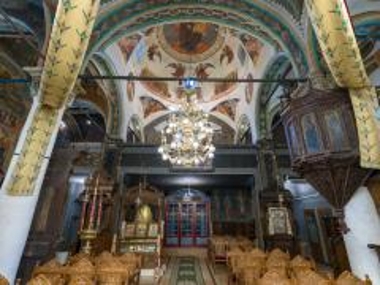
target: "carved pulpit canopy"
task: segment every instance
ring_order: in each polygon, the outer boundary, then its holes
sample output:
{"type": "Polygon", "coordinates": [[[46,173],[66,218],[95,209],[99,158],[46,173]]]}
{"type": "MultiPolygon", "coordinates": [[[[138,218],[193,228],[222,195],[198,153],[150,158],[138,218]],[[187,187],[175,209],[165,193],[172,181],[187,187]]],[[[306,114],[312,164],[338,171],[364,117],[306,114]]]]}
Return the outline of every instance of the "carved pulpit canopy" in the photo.
{"type": "Polygon", "coordinates": [[[344,222],[343,208],[355,192],[364,182],[370,173],[369,169],[364,169],[359,166],[359,145],[353,110],[347,89],[321,90],[313,89],[309,86],[304,86],[293,93],[290,99],[285,102],[285,107],[281,115],[287,138],[288,147],[290,151],[293,169],[300,174],[335,207],[341,231],[348,232],[344,222]]]}

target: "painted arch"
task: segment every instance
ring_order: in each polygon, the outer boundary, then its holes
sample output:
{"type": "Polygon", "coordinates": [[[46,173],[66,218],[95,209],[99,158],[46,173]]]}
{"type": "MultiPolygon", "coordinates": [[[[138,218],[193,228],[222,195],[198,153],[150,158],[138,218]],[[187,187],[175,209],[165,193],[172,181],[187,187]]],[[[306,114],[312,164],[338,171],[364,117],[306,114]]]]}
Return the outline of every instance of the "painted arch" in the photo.
{"type": "MultiPolygon", "coordinates": [[[[268,107],[270,98],[275,91],[279,86],[279,84],[272,83],[274,84],[260,84],[256,99],[255,105],[256,122],[258,129],[258,135],[257,139],[265,137],[270,128],[270,121],[268,111],[268,107]]],[[[285,72],[291,65],[288,57],[284,54],[279,54],[270,62],[269,62],[263,75],[264,78],[275,78],[282,77],[285,72]]]]}
{"type": "Polygon", "coordinates": [[[100,49],[105,48],[123,36],[145,30],[151,27],[164,24],[185,21],[203,21],[215,23],[245,32],[273,45],[278,46],[288,54],[296,75],[304,75],[308,73],[309,65],[304,42],[299,27],[297,23],[281,14],[275,4],[270,4],[263,1],[241,1],[229,0],[223,1],[211,0],[203,1],[201,6],[198,1],[193,0],[183,1],[171,1],[167,0],[151,1],[136,1],[120,1],[105,5],[98,16],[85,63],[87,63],[92,54],[100,49]]]}

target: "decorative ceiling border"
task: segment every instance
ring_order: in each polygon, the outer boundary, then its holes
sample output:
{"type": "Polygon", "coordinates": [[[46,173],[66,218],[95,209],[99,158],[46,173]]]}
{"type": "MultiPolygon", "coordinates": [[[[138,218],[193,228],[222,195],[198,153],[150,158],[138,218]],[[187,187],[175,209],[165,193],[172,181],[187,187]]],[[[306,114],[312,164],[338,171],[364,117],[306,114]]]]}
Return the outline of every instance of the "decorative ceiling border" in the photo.
{"type": "MultiPolygon", "coordinates": [[[[119,89],[117,85],[113,80],[108,80],[107,84],[111,92],[106,92],[106,96],[109,106],[109,113],[107,117],[107,123],[106,121],[107,128],[107,132],[112,136],[119,136],[123,130],[120,129],[122,124],[121,122],[122,120],[121,103],[122,101],[120,97],[120,93],[119,89]]],[[[103,75],[115,75],[111,62],[107,57],[107,55],[102,53],[96,53],[91,59],[96,67],[99,68],[99,72],[103,75]]]]}
{"type": "MultiPolygon", "coordinates": [[[[274,84],[261,84],[257,93],[257,101],[256,108],[257,114],[256,118],[258,121],[258,138],[263,138],[267,135],[268,129],[268,119],[267,112],[268,108],[267,104],[270,97],[275,91],[279,84],[272,83],[274,84]]],[[[270,78],[275,78],[282,77],[283,73],[286,71],[290,64],[289,59],[285,54],[280,54],[275,58],[268,64],[263,76],[270,78]]]]}
{"type": "Polygon", "coordinates": [[[305,75],[308,71],[308,59],[306,55],[306,44],[302,38],[299,26],[292,20],[287,20],[272,6],[267,3],[261,3],[249,1],[237,1],[229,0],[223,1],[211,0],[203,1],[201,6],[197,0],[177,1],[162,0],[154,1],[138,1],[134,1],[120,2],[107,5],[99,15],[95,27],[86,61],[86,63],[92,54],[101,48],[113,43],[123,36],[147,29],[154,26],[170,23],[184,21],[206,21],[226,26],[243,31],[256,37],[272,45],[279,46],[288,54],[297,75],[305,75]]]}

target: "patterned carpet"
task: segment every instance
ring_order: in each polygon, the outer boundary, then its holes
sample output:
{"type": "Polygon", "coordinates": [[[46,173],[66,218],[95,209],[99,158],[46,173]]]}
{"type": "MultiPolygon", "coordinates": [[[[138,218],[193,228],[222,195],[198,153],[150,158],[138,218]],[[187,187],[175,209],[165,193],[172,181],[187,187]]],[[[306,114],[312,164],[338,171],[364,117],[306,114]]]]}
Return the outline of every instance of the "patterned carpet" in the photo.
{"type": "Polygon", "coordinates": [[[212,266],[206,256],[206,251],[201,251],[197,248],[193,249],[178,249],[165,252],[167,257],[163,261],[164,274],[160,280],[159,285],[228,285],[228,274],[227,267],[223,265],[212,266]]]}
{"type": "Polygon", "coordinates": [[[198,258],[190,256],[184,257],[174,257],[173,264],[169,285],[206,285],[199,262],[198,258]]]}

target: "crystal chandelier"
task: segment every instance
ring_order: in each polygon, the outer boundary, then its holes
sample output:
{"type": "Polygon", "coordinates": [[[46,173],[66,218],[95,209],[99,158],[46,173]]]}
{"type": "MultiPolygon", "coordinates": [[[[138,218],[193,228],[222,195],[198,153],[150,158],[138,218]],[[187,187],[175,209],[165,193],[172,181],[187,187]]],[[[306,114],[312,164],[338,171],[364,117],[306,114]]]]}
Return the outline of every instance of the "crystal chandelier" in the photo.
{"type": "Polygon", "coordinates": [[[171,114],[167,122],[167,126],[162,130],[161,137],[161,145],[158,150],[161,154],[164,161],[168,160],[172,165],[190,167],[202,165],[206,165],[211,161],[214,156],[215,147],[212,143],[213,135],[213,130],[208,118],[208,114],[203,111],[197,104],[196,94],[193,92],[185,91],[185,97],[178,111],[171,114]]]}

